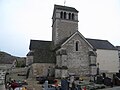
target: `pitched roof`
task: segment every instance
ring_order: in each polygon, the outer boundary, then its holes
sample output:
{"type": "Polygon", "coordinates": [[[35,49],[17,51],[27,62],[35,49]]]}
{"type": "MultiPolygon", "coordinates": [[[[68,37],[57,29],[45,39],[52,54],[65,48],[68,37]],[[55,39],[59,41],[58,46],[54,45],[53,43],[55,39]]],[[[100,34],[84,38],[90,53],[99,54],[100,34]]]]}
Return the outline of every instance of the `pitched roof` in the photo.
{"type": "Polygon", "coordinates": [[[54,5],[54,10],[59,9],[59,10],[63,10],[75,12],[78,12],[75,8],[71,7],[58,5],[54,5]]]}
{"type": "Polygon", "coordinates": [[[31,40],[30,43],[30,48],[29,46],[30,50],[33,50],[33,52],[31,52],[33,54],[29,54],[31,53],[29,52],[28,56],[29,55],[34,55],[33,60],[34,58],[33,62],[36,63],[55,63],[55,54],[51,49],[51,41],[47,41],[37,40],[31,40]]]}
{"type": "Polygon", "coordinates": [[[116,47],[120,52],[120,46],[116,46],[116,47]]]}
{"type": "Polygon", "coordinates": [[[47,41],[39,40],[32,40],[31,39],[29,48],[30,50],[39,49],[47,49],[45,48],[50,49],[51,41],[47,41]]]}
{"type": "Polygon", "coordinates": [[[118,50],[115,48],[116,47],[112,45],[108,40],[104,40],[94,39],[90,39],[86,38],[87,41],[96,49],[101,49],[114,50],[118,50]]]}

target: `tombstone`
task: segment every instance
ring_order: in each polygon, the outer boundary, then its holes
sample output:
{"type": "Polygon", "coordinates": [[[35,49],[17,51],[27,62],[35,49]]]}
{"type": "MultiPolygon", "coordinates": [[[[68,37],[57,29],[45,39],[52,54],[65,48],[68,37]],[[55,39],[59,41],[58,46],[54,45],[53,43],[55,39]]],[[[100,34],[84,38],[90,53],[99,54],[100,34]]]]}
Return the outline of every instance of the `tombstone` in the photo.
{"type": "Polygon", "coordinates": [[[49,77],[51,72],[50,71],[51,69],[49,65],[47,72],[47,77],[49,77]]]}
{"type": "Polygon", "coordinates": [[[120,86],[120,79],[117,75],[113,74],[113,84],[119,86],[120,86]]]}
{"type": "Polygon", "coordinates": [[[96,80],[97,84],[103,84],[103,77],[101,76],[97,76],[97,82],[96,80]]]}
{"type": "Polygon", "coordinates": [[[47,90],[48,88],[48,81],[46,80],[44,84],[44,89],[47,90]]]}
{"type": "Polygon", "coordinates": [[[102,74],[103,76],[104,79],[106,76],[106,74],[105,73],[102,74]]]}
{"type": "Polygon", "coordinates": [[[104,80],[104,85],[108,86],[112,86],[111,85],[112,81],[111,83],[111,78],[107,77],[105,77],[104,80]]]}
{"type": "Polygon", "coordinates": [[[69,90],[69,83],[67,79],[63,78],[61,81],[61,90],[69,90]]]}
{"type": "Polygon", "coordinates": [[[47,79],[44,84],[44,86],[43,90],[55,90],[55,88],[53,87],[49,87],[47,79]]]}
{"type": "Polygon", "coordinates": [[[75,90],[76,88],[74,80],[72,83],[72,90],[75,90]]]}
{"type": "Polygon", "coordinates": [[[116,73],[116,75],[119,79],[120,77],[120,73],[116,73]]]}

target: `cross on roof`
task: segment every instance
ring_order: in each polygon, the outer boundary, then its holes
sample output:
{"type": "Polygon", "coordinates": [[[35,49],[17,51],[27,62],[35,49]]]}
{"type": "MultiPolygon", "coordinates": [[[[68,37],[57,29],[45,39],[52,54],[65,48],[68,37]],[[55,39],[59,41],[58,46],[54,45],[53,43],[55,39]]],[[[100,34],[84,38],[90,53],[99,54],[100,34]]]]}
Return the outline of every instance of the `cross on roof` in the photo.
{"type": "Polygon", "coordinates": [[[66,3],[66,0],[64,0],[64,7],[66,3]]]}

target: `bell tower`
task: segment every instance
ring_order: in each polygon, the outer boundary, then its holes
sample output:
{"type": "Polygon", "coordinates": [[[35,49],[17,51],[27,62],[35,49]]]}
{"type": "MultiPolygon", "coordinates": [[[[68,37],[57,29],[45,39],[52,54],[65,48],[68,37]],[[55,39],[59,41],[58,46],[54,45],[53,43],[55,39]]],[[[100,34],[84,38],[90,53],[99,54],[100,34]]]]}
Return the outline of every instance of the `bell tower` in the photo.
{"type": "Polygon", "coordinates": [[[54,46],[56,47],[60,44],[62,43],[67,39],[73,34],[77,31],[78,31],[78,12],[75,8],[71,7],[56,5],[54,5],[54,9],[52,19],[52,41],[54,46]]]}

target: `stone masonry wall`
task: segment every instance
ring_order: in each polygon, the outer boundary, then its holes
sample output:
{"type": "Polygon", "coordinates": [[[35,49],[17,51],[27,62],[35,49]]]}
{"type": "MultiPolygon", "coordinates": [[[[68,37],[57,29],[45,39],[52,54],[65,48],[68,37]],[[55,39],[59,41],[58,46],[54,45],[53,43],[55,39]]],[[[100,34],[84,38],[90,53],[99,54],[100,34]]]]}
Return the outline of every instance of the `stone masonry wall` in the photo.
{"type": "Polygon", "coordinates": [[[32,71],[33,75],[32,73],[33,77],[40,76],[47,76],[48,72],[48,68],[50,67],[51,71],[50,70],[51,74],[54,74],[54,69],[55,65],[54,64],[46,63],[35,63],[33,64],[32,65],[32,71]]]}
{"type": "Polygon", "coordinates": [[[78,30],[78,22],[71,21],[61,20],[57,20],[57,28],[58,26],[57,33],[57,39],[56,43],[59,44],[65,40],[65,39],[69,37],[73,34],[78,30]]]}
{"type": "Polygon", "coordinates": [[[89,68],[90,63],[89,58],[89,54],[88,53],[91,49],[85,41],[78,35],[75,36],[66,44],[61,48],[66,48],[67,54],[67,62],[68,72],[71,73],[75,73],[77,75],[83,75],[81,76],[88,75],[90,72],[90,66],[89,68]],[[77,52],[75,49],[75,44],[77,40],[79,43],[79,49],[77,52]]]}

